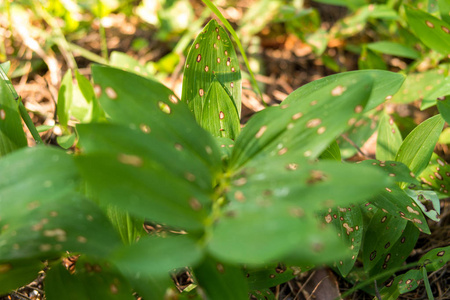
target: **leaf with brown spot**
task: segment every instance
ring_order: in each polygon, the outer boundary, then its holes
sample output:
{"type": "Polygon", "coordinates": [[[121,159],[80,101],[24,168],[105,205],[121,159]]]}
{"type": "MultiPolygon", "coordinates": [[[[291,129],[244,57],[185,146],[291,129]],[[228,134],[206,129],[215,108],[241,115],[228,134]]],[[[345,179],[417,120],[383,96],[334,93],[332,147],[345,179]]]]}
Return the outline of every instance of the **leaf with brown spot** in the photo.
{"type": "Polygon", "coordinates": [[[445,159],[439,156],[435,153],[433,153],[430,159],[429,163],[425,169],[418,177],[426,186],[431,187],[435,191],[444,195],[448,195],[450,190],[450,166],[445,160],[445,159]]]}
{"type": "Polygon", "coordinates": [[[427,272],[433,272],[438,270],[447,264],[450,260],[450,246],[446,246],[448,247],[444,247],[436,248],[427,252],[419,261],[421,263],[426,267],[427,272]]]}

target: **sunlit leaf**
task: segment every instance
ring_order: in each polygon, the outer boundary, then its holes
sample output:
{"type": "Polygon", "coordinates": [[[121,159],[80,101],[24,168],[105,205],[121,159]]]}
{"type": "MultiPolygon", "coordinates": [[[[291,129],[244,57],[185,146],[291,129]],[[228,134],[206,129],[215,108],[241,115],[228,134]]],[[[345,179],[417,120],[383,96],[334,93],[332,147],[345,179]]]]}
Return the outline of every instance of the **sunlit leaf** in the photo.
{"type": "Polygon", "coordinates": [[[213,18],[205,27],[197,37],[190,49],[186,62],[183,82],[182,101],[188,103],[196,118],[200,123],[207,122],[202,120],[203,112],[205,105],[207,92],[215,78],[223,87],[227,89],[227,93],[235,104],[239,117],[241,110],[241,75],[238,60],[232,43],[224,29],[213,18]]]}
{"type": "Polygon", "coordinates": [[[407,18],[408,24],[416,35],[426,45],[430,48],[439,52],[446,54],[450,53],[450,25],[446,22],[439,19],[421,10],[417,9],[407,6],[405,6],[405,10],[407,18]]]}
{"type": "Polygon", "coordinates": [[[395,160],[404,163],[415,175],[419,175],[427,166],[444,125],[444,121],[440,115],[435,116],[430,118],[418,125],[405,139],[397,152],[395,160]]]}
{"type": "Polygon", "coordinates": [[[434,153],[433,153],[430,159],[430,161],[425,170],[420,174],[419,179],[429,186],[433,188],[434,190],[444,194],[448,194],[450,185],[450,167],[446,161],[441,157],[434,153]]]}

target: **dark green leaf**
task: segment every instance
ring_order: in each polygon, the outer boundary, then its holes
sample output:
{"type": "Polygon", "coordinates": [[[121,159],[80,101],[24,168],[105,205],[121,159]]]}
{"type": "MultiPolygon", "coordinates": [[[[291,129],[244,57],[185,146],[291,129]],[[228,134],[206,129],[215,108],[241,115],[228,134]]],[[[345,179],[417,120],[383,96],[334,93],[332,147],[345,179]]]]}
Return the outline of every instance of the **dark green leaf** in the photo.
{"type": "Polygon", "coordinates": [[[0,262],[0,280],[1,284],[0,289],[0,295],[5,294],[14,290],[31,282],[37,278],[39,272],[44,268],[44,264],[40,260],[36,259],[21,259],[5,262],[0,262]]]}
{"type": "Polygon", "coordinates": [[[442,158],[437,155],[438,154],[433,153],[430,160],[428,165],[424,171],[420,174],[419,179],[429,186],[433,188],[434,190],[444,194],[448,194],[450,185],[450,167],[446,161],[442,158]]]}
{"type": "Polygon", "coordinates": [[[198,266],[194,268],[194,272],[199,284],[205,291],[209,299],[222,300],[236,299],[247,300],[248,298],[248,289],[247,282],[241,268],[237,266],[223,263],[216,260],[210,257],[206,257],[198,266]]]}
{"type": "Polygon", "coordinates": [[[295,277],[295,271],[289,267],[279,263],[280,264],[272,264],[268,266],[256,268],[249,268],[245,269],[247,279],[250,289],[255,290],[259,290],[268,288],[273,287],[288,281],[295,277]]]}
{"type": "Polygon", "coordinates": [[[18,105],[6,83],[1,77],[0,80],[0,157],[17,149],[27,146],[27,142],[24,131],[23,132],[21,118],[19,114],[19,110],[18,105]]]}
{"type": "Polygon", "coordinates": [[[111,261],[116,264],[123,274],[130,276],[141,276],[144,278],[164,277],[174,269],[189,266],[193,267],[199,262],[202,257],[202,251],[196,243],[187,236],[183,235],[179,236],[169,236],[165,238],[159,237],[149,237],[143,238],[137,243],[119,249],[111,256],[111,261]]]}
{"type": "Polygon", "coordinates": [[[437,101],[437,106],[441,115],[444,120],[448,123],[450,122],[450,96],[446,96],[446,97],[439,99],[439,101],[437,101]]]}
{"type": "Polygon", "coordinates": [[[418,125],[405,139],[397,152],[395,160],[404,163],[415,175],[419,175],[427,166],[444,125],[444,121],[440,115],[435,116],[430,118],[418,125]]]}
{"type": "Polygon", "coordinates": [[[212,137],[199,127],[186,105],[178,100],[172,92],[160,83],[131,73],[108,67],[93,65],[92,70],[97,94],[103,109],[110,117],[112,122],[123,124],[139,128],[146,133],[152,132],[167,143],[181,143],[185,149],[197,153],[207,164],[216,169],[220,167],[220,158],[212,137]]]}
{"type": "Polygon", "coordinates": [[[55,265],[47,272],[45,280],[45,289],[46,299],[53,300],[64,298],[69,300],[90,299],[129,299],[131,300],[136,298],[132,295],[132,290],[129,284],[115,268],[111,267],[110,263],[101,262],[80,256],[75,264],[75,273],[71,274],[61,263],[55,265]]]}
{"type": "Polygon", "coordinates": [[[421,10],[417,9],[407,6],[405,6],[405,10],[408,24],[414,32],[425,45],[432,49],[442,53],[442,54],[446,54],[450,53],[450,25],[444,21],[441,20],[421,10]]]}

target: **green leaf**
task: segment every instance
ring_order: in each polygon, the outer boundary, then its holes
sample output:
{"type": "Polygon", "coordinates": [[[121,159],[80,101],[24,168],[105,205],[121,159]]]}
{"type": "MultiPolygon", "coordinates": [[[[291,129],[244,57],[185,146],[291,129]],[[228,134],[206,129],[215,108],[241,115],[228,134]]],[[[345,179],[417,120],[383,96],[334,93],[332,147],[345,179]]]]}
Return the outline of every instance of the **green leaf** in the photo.
{"type": "Polygon", "coordinates": [[[402,137],[400,132],[397,126],[392,118],[387,114],[383,113],[379,123],[378,129],[378,133],[376,151],[376,158],[380,160],[394,160],[397,152],[400,147],[402,143],[402,137]]]}
{"type": "Polygon", "coordinates": [[[232,99],[223,86],[215,79],[214,79],[210,85],[205,97],[204,104],[200,121],[201,121],[200,125],[216,137],[225,137],[233,140],[238,136],[240,129],[240,125],[238,113],[232,99]]]}
{"type": "Polygon", "coordinates": [[[145,235],[145,231],[143,227],[144,222],[144,218],[136,218],[132,216],[127,212],[114,206],[107,206],[107,215],[113,225],[119,233],[124,244],[131,244],[139,240],[141,236],[145,235]]]}
{"type": "Polygon", "coordinates": [[[301,216],[302,210],[295,204],[280,202],[276,205],[268,201],[236,203],[225,210],[225,216],[214,226],[211,240],[208,245],[208,249],[212,255],[224,261],[236,263],[244,263],[252,265],[263,265],[285,257],[283,261],[302,263],[308,262],[313,264],[318,263],[330,262],[341,257],[345,252],[345,247],[341,244],[332,230],[320,229],[317,220],[311,216],[301,216]]]}
{"type": "Polygon", "coordinates": [[[377,206],[385,212],[400,217],[413,223],[420,231],[430,235],[430,230],[420,208],[417,205],[402,189],[397,186],[393,186],[390,188],[386,188],[386,190],[381,192],[371,199],[371,203],[375,204],[377,206]]]}
{"type": "Polygon", "coordinates": [[[432,220],[438,222],[440,213],[440,202],[438,197],[434,191],[421,190],[414,190],[406,189],[405,191],[415,202],[421,209],[424,215],[425,215],[432,220]]]}
{"type": "Polygon", "coordinates": [[[73,251],[86,253],[96,257],[105,255],[120,244],[120,240],[103,213],[95,204],[75,194],[74,190],[78,189],[78,175],[71,157],[63,152],[56,149],[43,147],[35,147],[18,151],[0,160],[0,168],[5,171],[0,176],[0,225],[3,229],[0,239],[0,261],[7,262],[14,259],[35,257],[45,259],[57,257],[66,251],[73,251]]]}
{"type": "Polygon", "coordinates": [[[450,96],[445,96],[444,99],[437,101],[437,106],[441,115],[444,120],[448,123],[450,122],[450,96]]]}
{"type": "Polygon", "coordinates": [[[438,0],[438,3],[440,15],[442,20],[450,24],[450,2],[447,0],[438,0]]]}
{"type": "Polygon", "coordinates": [[[313,159],[319,156],[341,132],[354,123],[363,110],[364,106],[370,95],[372,84],[372,77],[353,72],[353,76],[342,76],[327,84],[323,80],[319,83],[306,85],[292,93],[280,106],[267,108],[252,117],[236,141],[230,162],[231,167],[238,167],[244,165],[247,161],[270,157],[280,156],[291,153],[295,153],[299,156],[313,159]]]}
{"type": "Polygon", "coordinates": [[[413,8],[409,6],[405,6],[405,10],[408,24],[416,35],[426,46],[443,54],[450,54],[450,25],[446,22],[439,19],[421,10],[413,8]]]}
{"type": "Polygon", "coordinates": [[[138,74],[138,75],[150,78],[152,78],[147,69],[137,60],[123,52],[113,51],[110,56],[110,65],[117,68],[138,74]]]}
{"type": "Polygon", "coordinates": [[[395,160],[404,163],[415,175],[419,175],[427,166],[444,125],[444,121],[440,115],[435,116],[430,118],[418,125],[405,139],[397,152],[395,160]]]}
{"type": "Polygon", "coordinates": [[[436,191],[445,194],[449,194],[450,180],[450,167],[446,161],[442,158],[437,155],[438,154],[433,153],[429,162],[425,170],[420,174],[419,179],[432,188],[436,191]]]}
{"type": "Polygon", "coordinates": [[[376,42],[368,44],[367,47],[372,50],[386,54],[413,59],[417,59],[420,58],[420,53],[415,50],[412,48],[399,43],[392,42],[388,41],[378,41],[380,42],[376,42]]]}
{"type": "Polygon", "coordinates": [[[10,69],[11,63],[10,61],[7,61],[3,63],[0,63],[0,67],[2,68],[5,74],[7,74],[8,73],[10,69]]]}
{"type": "MultiPolygon", "coordinates": [[[[377,275],[385,271],[394,269],[402,265],[415,246],[419,236],[419,232],[415,226],[410,222],[406,222],[406,227],[404,226],[405,222],[397,217],[400,223],[398,225],[396,222],[392,223],[389,218],[395,218],[388,215],[384,215],[388,218],[383,224],[382,222],[384,217],[382,214],[373,217],[372,221],[368,230],[365,235],[365,240],[363,246],[363,262],[366,269],[366,264],[368,264],[369,274],[371,276],[377,275]],[[377,223],[376,225],[372,227],[372,222],[377,223]],[[394,236],[392,231],[397,231],[398,231],[394,236]],[[368,239],[372,241],[366,245],[368,239]],[[376,239],[375,244],[373,244],[374,238],[376,239]],[[404,228],[403,231],[399,228],[404,228]]],[[[385,276],[379,280],[384,281],[389,276],[385,276]]]]}
{"type": "Polygon", "coordinates": [[[0,294],[6,294],[33,281],[33,280],[37,278],[39,272],[44,269],[44,264],[40,260],[36,259],[20,259],[6,262],[0,262],[0,282],[2,283],[0,287],[0,294]]]}
{"type": "Polygon", "coordinates": [[[329,208],[328,214],[324,217],[326,224],[333,224],[337,230],[339,235],[344,241],[350,250],[348,255],[337,263],[337,267],[344,278],[352,269],[357,259],[363,237],[363,222],[361,210],[358,206],[351,205],[347,207],[338,207],[334,209],[329,208]]]}
{"type": "Polygon", "coordinates": [[[110,260],[127,276],[134,277],[164,277],[174,269],[188,266],[192,267],[196,266],[201,259],[203,255],[202,251],[196,243],[187,236],[169,236],[165,238],[159,237],[147,237],[143,238],[138,242],[134,244],[120,248],[112,255],[110,260]]]}
{"type": "Polygon", "coordinates": [[[46,273],[45,282],[45,289],[46,299],[52,300],[61,299],[63,294],[65,299],[71,300],[80,299],[136,299],[132,294],[132,290],[126,279],[109,263],[90,259],[80,255],[75,264],[75,273],[71,274],[61,263],[55,265],[46,273]]]}
{"type": "Polygon", "coordinates": [[[19,114],[19,110],[18,105],[11,92],[6,82],[3,78],[0,78],[0,157],[20,148],[27,146],[27,142],[24,131],[23,132],[21,118],[19,114]]]}
{"type": "Polygon", "coordinates": [[[73,102],[71,106],[71,112],[73,116],[77,118],[82,122],[87,123],[95,121],[100,121],[105,118],[105,114],[98,101],[95,96],[95,93],[91,82],[77,71],[75,73],[78,85],[74,86],[74,95],[73,102]]]}
{"type": "Polygon", "coordinates": [[[286,282],[294,278],[296,272],[292,269],[282,264],[278,263],[279,264],[272,264],[268,266],[260,267],[253,267],[255,268],[248,267],[244,269],[246,276],[250,289],[255,290],[259,290],[267,288],[273,287],[286,282]]]}
{"type": "Polygon", "coordinates": [[[64,76],[62,80],[60,88],[58,93],[57,110],[57,114],[59,122],[63,128],[67,128],[70,117],[70,108],[72,103],[73,95],[73,90],[72,73],[70,69],[69,69],[64,76]]]}
{"type": "Polygon", "coordinates": [[[235,299],[248,300],[248,288],[246,278],[245,278],[241,268],[237,266],[223,263],[216,260],[210,257],[206,257],[198,266],[194,268],[194,272],[199,284],[205,291],[209,299],[222,300],[235,299]]]}
{"type": "Polygon", "coordinates": [[[111,122],[123,124],[137,128],[144,132],[153,133],[168,144],[180,143],[184,149],[197,153],[200,158],[213,169],[217,169],[221,166],[219,153],[216,149],[216,144],[212,136],[199,127],[185,103],[180,102],[172,92],[160,83],[128,72],[104,66],[94,65],[92,69],[95,86],[99,100],[103,108],[110,118],[111,122]]]}
{"type": "Polygon", "coordinates": [[[383,59],[382,55],[373,51],[370,49],[365,45],[363,45],[363,48],[360,56],[358,60],[358,67],[360,70],[373,69],[387,70],[387,66],[383,59]]]}
{"type": "Polygon", "coordinates": [[[438,95],[433,95],[435,89],[441,89],[441,85],[444,91],[448,89],[443,70],[441,69],[434,69],[436,70],[424,71],[426,72],[408,74],[404,83],[398,92],[394,95],[390,101],[394,103],[409,103],[414,101],[423,100],[422,105],[429,100],[435,102],[437,97],[445,96],[445,93],[438,93],[438,95]]]}
{"type": "Polygon", "coordinates": [[[397,182],[401,183],[405,183],[412,184],[416,186],[420,186],[420,182],[416,179],[415,175],[411,172],[407,166],[402,163],[395,161],[390,161],[368,160],[364,160],[359,164],[366,165],[370,165],[377,166],[383,171],[390,177],[397,182]]]}
{"type": "Polygon", "coordinates": [[[144,217],[156,222],[161,222],[171,226],[198,229],[203,227],[202,223],[209,209],[213,178],[209,166],[201,155],[210,155],[204,148],[202,153],[195,153],[183,141],[181,137],[170,141],[166,140],[165,133],[158,130],[155,125],[151,130],[134,129],[122,125],[102,124],[77,125],[80,136],[80,142],[86,155],[78,156],[76,160],[83,176],[91,186],[95,188],[94,192],[103,204],[113,204],[139,217],[144,217]]]}
{"type": "Polygon", "coordinates": [[[341,161],[341,154],[339,146],[336,141],[333,141],[328,148],[325,149],[323,153],[318,157],[321,159],[330,159],[332,160],[341,161]]]}
{"type": "Polygon", "coordinates": [[[419,261],[424,266],[428,272],[433,272],[438,270],[447,264],[448,261],[450,261],[450,246],[446,246],[448,247],[436,248],[435,249],[428,251],[424,256],[423,255],[419,261]]]}
{"type": "Polygon", "coordinates": [[[409,270],[409,271],[402,275],[402,280],[398,285],[398,289],[401,295],[402,294],[407,293],[412,291],[416,289],[419,285],[419,284],[423,279],[423,275],[421,270],[413,269],[414,270],[409,270]]]}
{"type": "MultiPolygon", "coordinates": [[[[241,75],[238,60],[231,41],[223,28],[213,18],[205,27],[197,37],[192,46],[187,57],[186,62],[183,80],[182,101],[188,103],[189,107],[200,124],[214,122],[209,120],[202,120],[206,103],[205,97],[215,79],[227,90],[226,94],[231,95],[230,98],[234,103],[239,117],[241,112],[241,75]]],[[[218,115],[214,115],[213,120],[217,118],[218,115]]]]}

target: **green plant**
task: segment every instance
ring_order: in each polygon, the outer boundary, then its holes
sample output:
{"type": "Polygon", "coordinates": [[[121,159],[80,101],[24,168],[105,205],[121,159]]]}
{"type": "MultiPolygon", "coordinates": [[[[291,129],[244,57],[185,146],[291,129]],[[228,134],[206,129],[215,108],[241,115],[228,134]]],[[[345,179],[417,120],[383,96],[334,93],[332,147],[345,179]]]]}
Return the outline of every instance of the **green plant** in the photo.
{"type": "MultiPolygon", "coordinates": [[[[380,70],[364,70],[333,75],[300,87],[278,106],[268,108],[256,114],[240,132],[240,73],[234,48],[224,29],[213,19],[195,41],[187,58],[182,99],[153,79],[108,66],[92,65],[93,84],[76,72],[76,77],[84,102],[76,110],[72,100],[72,75],[68,72],[59,93],[58,118],[71,146],[79,136],[77,154],[47,146],[19,149],[23,144],[2,151],[0,183],[0,293],[5,293],[32,280],[43,267],[47,268],[45,286],[47,299],[60,299],[62,293],[76,299],[133,299],[132,290],[147,299],[177,298],[168,273],[188,266],[195,279],[193,285],[182,294],[200,298],[202,294],[211,299],[247,299],[249,294],[263,291],[272,298],[270,287],[288,280],[303,270],[326,264],[354,283],[362,281],[370,286],[365,289],[374,294],[378,287],[373,285],[373,278],[386,279],[398,270],[415,245],[420,231],[430,233],[424,214],[435,219],[440,211],[436,201],[440,186],[435,184],[427,191],[417,179],[431,170],[428,164],[444,124],[443,117],[437,115],[420,124],[402,141],[395,125],[383,111],[378,132],[377,160],[368,160],[358,164],[342,162],[336,139],[399,90],[404,80],[403,75],[380,70]],[[142,224],[151,224],[161,230],[147,237],[142,224]],[[74,261],[74,268],[64,268],[61,262],[69,257],[74,261]],[[85,124],[69,125],[69,116],[74,116],[85,124]],[[422,204],[428,200],[433,202],[435,214],[422,204]],[[354,266],[356,260],[362,261],[363,267],[354,266]]],[[[449,260],[448,247],[431,251],[417,263],[420,267],[396,278],[393,285],[379,292],[392,298],[408,289],[399,280],[426,278],[426,273],[437,269],[449,260]]],[[[2,139],[19,130],[18,109],[3,78],[1,82],[0,119],[2,139]]],[[[444,101],[441,115],[447,120],[444,101]]]]}

